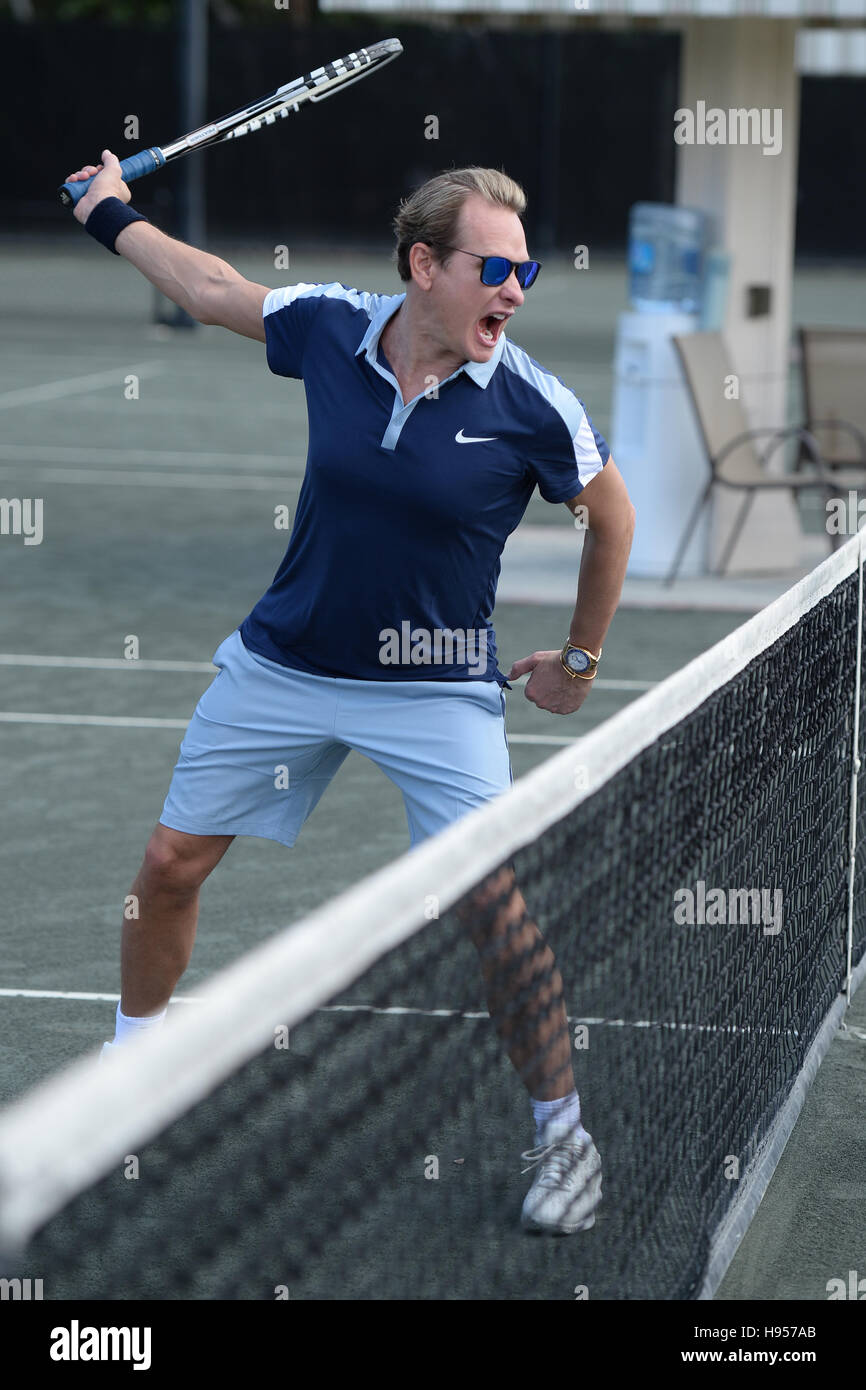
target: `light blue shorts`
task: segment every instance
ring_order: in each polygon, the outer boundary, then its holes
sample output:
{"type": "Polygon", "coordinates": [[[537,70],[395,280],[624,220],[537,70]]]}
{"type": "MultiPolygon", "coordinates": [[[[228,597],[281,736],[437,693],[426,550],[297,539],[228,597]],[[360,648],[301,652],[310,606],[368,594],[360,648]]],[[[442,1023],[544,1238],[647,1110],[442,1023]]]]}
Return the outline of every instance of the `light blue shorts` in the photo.
{"type": "Polygon", "coordinates": [[[247,650],[238,629],[222,642],[212,659],[220,671],[199,702],[187,730],[160,820],[164,826],[195,835],[255,835],[291,846],[350,749],[370,758],[402,791],[413,846],[508,788],[512,778],[505,729],[505,696],[496,681],[373,681],[323,677],[287,668],[247,650]]]}

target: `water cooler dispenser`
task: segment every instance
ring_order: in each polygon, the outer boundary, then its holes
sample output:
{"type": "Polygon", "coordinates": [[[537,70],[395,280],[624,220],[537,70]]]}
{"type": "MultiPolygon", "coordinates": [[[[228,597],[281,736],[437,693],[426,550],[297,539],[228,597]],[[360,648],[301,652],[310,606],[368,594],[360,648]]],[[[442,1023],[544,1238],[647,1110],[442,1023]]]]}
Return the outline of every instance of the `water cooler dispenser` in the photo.
{"type": "MultiPolygon", "coordinates": [[[[611,440],[613,457],[624,478],[638,517],[628,573],[632,576],[660,578],[666,574],[691,511],[709,476],[706,457],[672,337],[722,325],[703,319],[708,220],[699,210],[640,202],[631,209],[629,232],[629,290],[632,310],[619,317],[615,355],[611,440]]],[[[682,577],[706,572],[709,538],[707,511],[691,537],[680,571],[682,577]]]]}

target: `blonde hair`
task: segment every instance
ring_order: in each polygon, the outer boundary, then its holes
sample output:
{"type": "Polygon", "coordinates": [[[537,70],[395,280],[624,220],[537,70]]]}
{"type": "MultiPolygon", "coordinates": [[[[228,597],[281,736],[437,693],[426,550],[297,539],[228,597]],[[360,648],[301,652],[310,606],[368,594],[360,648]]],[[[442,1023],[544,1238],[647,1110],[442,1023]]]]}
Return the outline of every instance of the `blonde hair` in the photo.
{"type": "Polygon", "coordinates": [[[409,253],[413,244],[421,242],[430,246],[443,265],[448,259],[447,247],[454,243],[461,208],[468,197],[476,193],[491,204],[501,206],[522,216],[528,202],[523,188],[503,172],[488,168],[471,166],[443,172],[431,178],[400,203],[393,225],[397,241],[395,257],[400,278],[404,281],[411,280],[409,253]]]}

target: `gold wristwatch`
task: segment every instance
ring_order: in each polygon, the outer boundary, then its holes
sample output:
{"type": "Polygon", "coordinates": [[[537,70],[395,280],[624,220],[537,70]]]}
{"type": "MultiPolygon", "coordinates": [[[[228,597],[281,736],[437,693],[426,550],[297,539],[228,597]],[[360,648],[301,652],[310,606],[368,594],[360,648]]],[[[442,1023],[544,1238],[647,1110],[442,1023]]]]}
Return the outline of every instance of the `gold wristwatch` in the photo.
{"type": "Polygon", "coordinates": [[[600,648],[597,657],[587,649],[573,644],[568,639],[560,652],[560,661],[565,671],[572,677],[587,680],[593,679],[596,673],[602,652],[600,648]]]}

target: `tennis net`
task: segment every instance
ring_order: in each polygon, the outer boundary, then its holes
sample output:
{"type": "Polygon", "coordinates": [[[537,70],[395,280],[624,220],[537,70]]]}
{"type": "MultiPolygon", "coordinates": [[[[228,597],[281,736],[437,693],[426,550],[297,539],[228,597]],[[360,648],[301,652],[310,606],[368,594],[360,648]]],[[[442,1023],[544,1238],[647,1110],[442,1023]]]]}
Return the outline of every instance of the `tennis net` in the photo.
{"type": "Polygon", "coordinates": [[[214,978],[197,1008],[179,1009],[163,1031],[102,1069],[89,1058],[39,1088],[0,1115],[0,1239],[4,1274],[42,1277],[45,1299],[574,1299],[688,1299],[712,1295],[767,1185],[816,1071],[866,966],[866,828],[855,801],[861,714],[862,550],[858,535],[786,595],[708,652],[528,775],[506,794],[293,926],[214,978]],[[594,1228],[556,1242],[521,1231],[522,1152],[533,1144],[526,1091],[506,1052],[516,1048],[524,1076],[549,1078],[562,1044],[552,952],[564,985],[569,1047],[586,1122],[602,1155],[605,1194],[594,1228]]]}

